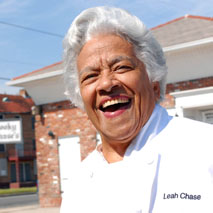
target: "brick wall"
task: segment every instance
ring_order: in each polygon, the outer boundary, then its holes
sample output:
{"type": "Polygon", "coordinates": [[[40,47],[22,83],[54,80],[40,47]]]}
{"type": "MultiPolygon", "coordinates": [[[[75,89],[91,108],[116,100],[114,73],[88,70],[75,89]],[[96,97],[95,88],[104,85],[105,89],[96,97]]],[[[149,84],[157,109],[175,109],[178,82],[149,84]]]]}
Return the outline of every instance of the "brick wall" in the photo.
{"type": "Polygon", "coordinates": [[[213,86],[213,77],[207,77],[209,78],[204,78],[191,80],[187,81],[173,83],[167,84],[166,89],[166,93],[164,101],[160,104],[164,107],[168,109],[170,108],[174,108],[175,106],[175,101],[174,97],[169,94],[170,93],[180,91],[195,89],[208,87],[213,86]]]}
{"type": "Polygon", "coordinates": [[[58,137],[70,135],[79,135],[80,139],[81,155],[82,160],[91,152],[93,151],[96,146],[96,131],[84,112],[79,109],[72,106],[68,101],[58,103],[43,105],[40,110],[40,114],[36,115],[36,135],[37,157],[38,178],[39,182],[39,191],[40,205],[43,207],[56,206],[60,206],[61,199],[60,190],[59,158],[58,151],[58,137]],[[54,138],[48,135],[48,131],[52,131],[54,135],[54,138]]]}
{"type": "Polygon", "coordinates": [[[167,84],[166,90],[166,94],[173,92],[186,90],[202,88],[207,87],[213,86],[213,77],[207,77],[209,78],[204,78],[191,80],[187,81],[173,83],[167,84]]]}

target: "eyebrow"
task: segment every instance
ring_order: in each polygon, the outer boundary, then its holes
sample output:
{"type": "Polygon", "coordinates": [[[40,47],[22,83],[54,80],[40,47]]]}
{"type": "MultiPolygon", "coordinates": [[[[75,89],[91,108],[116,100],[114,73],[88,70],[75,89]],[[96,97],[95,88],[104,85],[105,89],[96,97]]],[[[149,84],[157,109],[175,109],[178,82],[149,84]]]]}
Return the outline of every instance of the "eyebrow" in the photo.
{"type": "Polygon", "coordinates": [[[92,70],[97,70],[97,67],[88,66],[84,68],[79,72],[79,76],[80,78],[82,74],[86,72],[88,72],[92,70]]]}
{"type": "MultiPolygon", "coordinates": [[[[111,67],[115,64],[119,62],[124,60],[128,60],[133,66],[136,66],[136,63],[132,60],[133,59],[127,56],[118,56],[108,61],[109,67],[111,67]]],[[[79,72],[79,78],[83,73],[88,72],[92,70],[96,71],[97,69],[97,67],[92,66],[88,66],[84,68],[79,72]]]]}
{"type": "Polygon", "coordinates": [[[134,61],[132,60],[133,59],[127,56],[118,56],[109,61],[109,65],[110,67],[119,62],[125,60],[129,60],[127,61],[131,62],[131,64],[135,66],[136,65],[134,61]]]}

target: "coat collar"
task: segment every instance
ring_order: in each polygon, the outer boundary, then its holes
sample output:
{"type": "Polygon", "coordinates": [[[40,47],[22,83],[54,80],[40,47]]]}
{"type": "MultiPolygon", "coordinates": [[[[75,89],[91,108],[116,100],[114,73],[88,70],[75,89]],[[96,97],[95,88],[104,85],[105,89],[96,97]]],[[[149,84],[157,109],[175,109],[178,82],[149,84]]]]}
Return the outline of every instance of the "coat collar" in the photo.
{"type": "MultiPolygon", "coordinates": [[[[144,150],[142,149],[152,144],[151,143],[152,139],[156,137],[168,124],[171,121],[172,117],[168,115],[167,110],[162,107],[158,104],[156,104],[152,114],[147,122],[140,131],[136,138],[134,139],[126,151],[125,156],[126,157],[131,157],[129,156],[134,155],[135,152],[142,152],[140,151],[144,150]]],[[[147,161],[152,161],[151,159],[147,161]]]]}

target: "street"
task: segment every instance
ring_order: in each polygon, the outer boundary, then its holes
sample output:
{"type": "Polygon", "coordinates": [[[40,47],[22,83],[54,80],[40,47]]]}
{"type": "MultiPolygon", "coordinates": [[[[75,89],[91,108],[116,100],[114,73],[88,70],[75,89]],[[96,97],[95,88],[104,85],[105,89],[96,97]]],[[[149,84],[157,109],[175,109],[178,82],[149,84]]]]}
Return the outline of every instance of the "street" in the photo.
{"type": "Polygon", "coordinates": [[[30,194],[26,195],[20,195],[14,196],[0,197],[0,209],[16,207],[17,206],[24,206],[33,205],[37,205],[39,201],[38,200],[38,195],[36,194],[30,194]]]}

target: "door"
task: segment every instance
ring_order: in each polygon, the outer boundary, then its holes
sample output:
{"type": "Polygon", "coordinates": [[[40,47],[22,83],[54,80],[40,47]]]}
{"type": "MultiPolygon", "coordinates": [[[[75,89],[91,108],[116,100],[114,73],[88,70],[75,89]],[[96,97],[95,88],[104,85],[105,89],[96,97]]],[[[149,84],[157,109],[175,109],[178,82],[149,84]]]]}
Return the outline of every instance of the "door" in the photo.
{"type": "Polygon", "coordinates": [[[67,181],[71,181],[71,178],[74,173],[75,175],[75,173],[79,166],[81,160],[80,149],[80,141],[79,136],[71,136],[67,137],[63,137],[59,138],[59,156],[60,176],[60,180],[62,196],[63,196],[63,192],[67,181]]]}
{"type": "Polygon", "coordinates": [[[30,163],[27,163],[23,162],[25,163],[20,163],[19,166],[19,172],[20,178],[20,182],[25,182],[32,181],[31,174],[31,168],[30,163]]]}
{"type": "Polygon", "coordinates": [[[14,182],[16,182],[16,167],[15,163],[11,163],[10,170],[11,180],[12,184],[14,182]]]}

